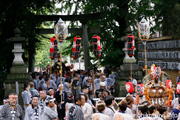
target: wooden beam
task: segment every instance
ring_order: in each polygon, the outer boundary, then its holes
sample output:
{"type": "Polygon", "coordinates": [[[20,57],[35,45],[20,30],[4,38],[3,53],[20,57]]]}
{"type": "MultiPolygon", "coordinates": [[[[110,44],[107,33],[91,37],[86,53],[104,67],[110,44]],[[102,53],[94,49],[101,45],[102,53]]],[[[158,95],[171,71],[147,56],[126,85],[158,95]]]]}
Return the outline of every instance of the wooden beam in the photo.
{"type": "Polygon", "coordinates": [[[95,20],[100,19],[100,17],[101,13],[94,13],[92,14],[88,14],[74,15],[35,15],[36,19],[42,21],[40,22],[47,21],[58,21],[60,17],[63,21],[82,21],[95,20]]]}
{"type": "MultiPolygon", "coordinates": [[[[168,40],[172,39],[172,36],[162,36],[164,37],[152,38],[150,39],[146,42],[151,41],[159,41],[168,40]]],[[[142,41],[137,41],[137,43],[142,43],[142,41]]]]}
{"type": "MultiPolygon", "coordinates": [[[[35,33],[38,34],[54,34],[54,29],[35,29],[35,33]]],[[[69,33],[78,34],[82,34],[83,32],[82,33],[82,28],[69,28],[68,31],[69,33]]],[[[88,33],[92,33],[95,34],[100,33],[101,29],[102,28],[96,27],[91,27],[93,28],[88,28],[88,33]]]]}

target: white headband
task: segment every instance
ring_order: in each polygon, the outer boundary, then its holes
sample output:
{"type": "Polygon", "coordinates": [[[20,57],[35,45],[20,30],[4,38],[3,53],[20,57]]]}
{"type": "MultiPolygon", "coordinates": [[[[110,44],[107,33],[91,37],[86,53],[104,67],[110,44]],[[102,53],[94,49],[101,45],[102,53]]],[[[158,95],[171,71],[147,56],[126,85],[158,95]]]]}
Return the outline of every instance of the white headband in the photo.
{"type": "Polygon", "coordinates": [[[48,92],[52,91],[54,89],[49,89],[48,92]]]}

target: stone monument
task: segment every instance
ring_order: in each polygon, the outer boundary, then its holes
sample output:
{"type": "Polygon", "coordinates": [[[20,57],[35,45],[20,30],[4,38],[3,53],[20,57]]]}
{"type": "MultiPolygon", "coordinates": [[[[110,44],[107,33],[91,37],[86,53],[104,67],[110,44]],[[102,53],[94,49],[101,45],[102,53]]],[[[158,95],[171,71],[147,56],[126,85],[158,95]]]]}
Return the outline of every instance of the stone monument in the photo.
{"type": "MultiPolygon", "coordinates": [[[[130,80],[129,79],[129,75],[131,74],[131,61],[132,63],[132,69],[133,77],[137,80],[141,79],[141,81],[143,77],[142,70],[141,72],[137,63],[136,65],[136,60],[134,56],[130,58],[127,53],[127,38],[126,40],[127,35],[132,34],[128,28],[126,31],[126,36],[121,37],[119,40],[123,41],[125,45],[123,49],[124,53],[125,51],[125,56],[123,60],[123,65],[120,66],[120,72],[116,78],[115,87],[115,96],[121,97],[125,97],[127,93],[125,86],[126,81],[130,80]]],[[[138,40],[137,36],[136,38],[135,36],[135,41],[138,40]]]]}
{"type": "Polygon", "coordinates": [[[24,51],[22,48],[22,43],[26,42],[26,38],[20,36],[21,31],[17,28],[14,30],[15,36],[16,37],[12,37],[8,40],[14,44],[14,49],[12,51],[14,54],[14,58],[12,66],[10,69],[10,74],[7,75],[7,80],[5,80],[5,85],[6,87],[5,92],[5,96],[8,96],[8,94],[13,92],[18,94],[18,100],[21,105],[23,104],[22,99],[21,93],[24,89],[24,84],[27,80],[28,82],[29,76],[27,72],[27,69],[22,58],[22,53],[23,55],[24,51]]]}

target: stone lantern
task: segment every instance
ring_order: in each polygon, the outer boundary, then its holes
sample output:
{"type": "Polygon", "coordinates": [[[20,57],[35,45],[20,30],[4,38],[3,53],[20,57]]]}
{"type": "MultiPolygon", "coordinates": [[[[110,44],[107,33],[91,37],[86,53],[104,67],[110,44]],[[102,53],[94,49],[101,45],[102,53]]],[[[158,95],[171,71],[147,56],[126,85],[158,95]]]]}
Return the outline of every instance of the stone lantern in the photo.
{"type": "Polygon", "coordinates": [[[23,105],[21,93],[24,89],[24,83],[28,81],[29,79],[29,74],[27,73],[27,69],[22,58],[22,53],[23,55],[24,51],[22,48],[22,45],[25,41],[26,43],[26,38],[20,36],[21,31],[17,28],[14,30],[15,36],[10,38],[10,39],[8,40],[14,44],[14,49],[12,51],[14,55],[14,59],[12,65],[12,67],[10,69],[10,74],[7,75],[7,79],[3,82],[5,82],[5,96],[8,96],[10,92],[11,93],[16,93],[18,94],[18,98],[19,104],[23,105]]]}

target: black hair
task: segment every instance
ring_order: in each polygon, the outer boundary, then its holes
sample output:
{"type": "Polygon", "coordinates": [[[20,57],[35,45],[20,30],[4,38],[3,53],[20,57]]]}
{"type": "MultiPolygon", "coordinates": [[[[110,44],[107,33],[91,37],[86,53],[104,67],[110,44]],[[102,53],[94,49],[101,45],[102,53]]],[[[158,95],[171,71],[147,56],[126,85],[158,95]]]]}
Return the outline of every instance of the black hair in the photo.
{"type": "Polygon", "coordinates": [[[152,105],[148,107],[148,112],[149,114],[153,114],[154,110],[156,109],[154,105],[152,105]]]}
{"type": "Polygon", "coordinates": [[[37,73],[38,77],[40,74],[38,71],[37,73]]]}
{"type": "Polygon", "coordinates": [[[163,106],[159,106],[157,109],[161,115],[167,110],[167,107],[163,106]]]}
{"type": "Polygon", "coordinates": [[[50,78],[45,78],[45,82],[47,82],[49,79],[50,78]]]}
{"type": "Polygon", "coordinates": [[[85,89],[90,88],[88,86],[84,85],[82,88],[82,90],[85,89]]]}
{"type": "Polygon", "coordinates": [[[35,72],[33,75],[32,73],[32,77],[34,80],[36,76],[35,72]]]}
{"type": "Polygon", "coordinates": [[[45,72],[43,72],[43,75],[48,74],[45,72]]]}
{"type": "Polygon", "coordinates": [[[49,90],[48,91],[51,89],[54,89],[51,87],[47,89],[49,90]]]}
{"type": "Polygon", "coordinates": [[[70,81],[67,76],[65,79],[65,83],[66,82],[70,83],[70,81]]]}
{"type": "Polygon", "coordinates": [[[40,75],[39,78],[39,80],[42,80],[42,75],[40,75]]]}
{"type": "Polygon", "coordinates": [[[75,99],[75,103],[76,102],[79,100],[81,100],[81,96],[83,95],[84,97],[84,94],[78,94],[75,99]]]}
{"type": "Polygon", "coordinates": [[[29,85],[28,81],[27,83],[26,81],[24,84],[24,90],[26,90],[26,89],[29,85]]]}
{"type": "Polygon", "coordinates": [[[104,99],[104,103],[105,101],[106,106],[110,106],[111,105],[113,100],[114,100],[114,96],[110,95],[106,96],[104,99]]]}
{"type": "Polygon", "coordinates": [[[141,114],[147,114],[148,110],[148,106],[146,105],[141,105],[139,107],[138,105],[138,109],[143,113],[141,114]]]}
{"type": "Polygon", "coordinates": [[[85,98],[86,103],[87,102],[88,96],[87,94],[84,94],[85,98]]]}
{"type": "Polygon", "coordinates": [[[34,97],[38,97],[39,99],[39,96],[38,95],[34,95],[33,97],[32,95],[32,100],[34,97]]]}

